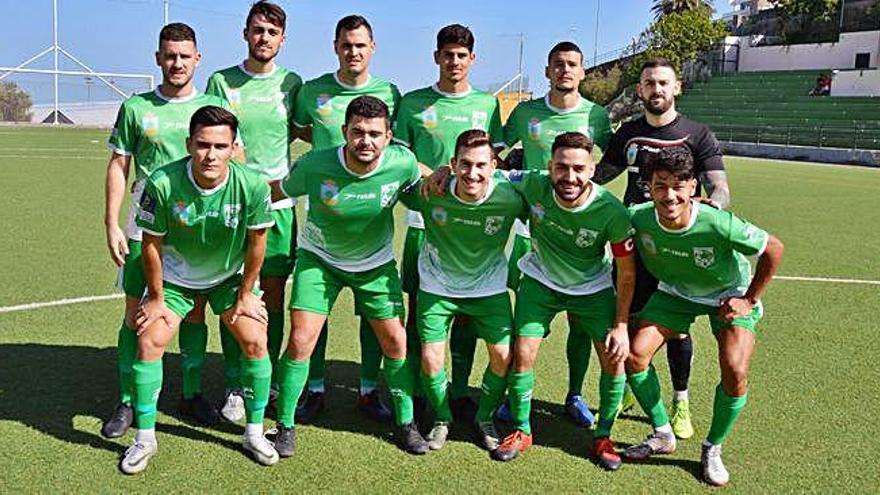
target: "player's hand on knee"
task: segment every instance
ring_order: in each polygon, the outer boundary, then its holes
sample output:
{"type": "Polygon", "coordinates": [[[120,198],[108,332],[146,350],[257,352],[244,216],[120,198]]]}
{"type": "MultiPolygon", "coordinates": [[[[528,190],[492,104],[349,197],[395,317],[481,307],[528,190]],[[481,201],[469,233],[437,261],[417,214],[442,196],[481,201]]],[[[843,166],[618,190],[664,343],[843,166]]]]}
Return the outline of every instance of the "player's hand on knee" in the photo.
{"type": "Polygon", "coordinates": [[[612,363],[617,364],[624,362],[629,355],[629,346],[628,325],[625,323],[617,323],[610,330],[607,335],[604,343],[607,356],[612,363]]]}
{"type": "Polygon", "coordinates": [[[106,233],[108,250],[110,251],[111,258],[115,264],[119,267],[123,266],[125,262],[125,258],[129,253],[126,236],[122,230],[118,225],[112,225],[107,227],[106,233]]]}
{"type": "Polygon", "coordinates": [[[164,320],[168,327],[172,327],[175,321],[176,316],[165,304],[163,299],[153,298],[148,298],[140,305],[135,322],[137,327],[136,332],[139,337],[142,334],[152,325],[159,320],[164,320]]]}
{"type": "Polygon", "coordinates": [[[239,317],[248,317],[256,320],[263,324],[268,324],[268,314],[265,302],[258,296],[250,292],[240,293],[235,303],[230,312],[228,317],[230,324],[234,324],[239,317]]]}
{"type": "Polygon", "coordinates": [[[719,318],[726,322],[730,322],[737,318],[748,316],[754,308],[754,303],[748,299],[744,298],[733,297],[726,300],[721,306],[718,313],[719,318]]]}

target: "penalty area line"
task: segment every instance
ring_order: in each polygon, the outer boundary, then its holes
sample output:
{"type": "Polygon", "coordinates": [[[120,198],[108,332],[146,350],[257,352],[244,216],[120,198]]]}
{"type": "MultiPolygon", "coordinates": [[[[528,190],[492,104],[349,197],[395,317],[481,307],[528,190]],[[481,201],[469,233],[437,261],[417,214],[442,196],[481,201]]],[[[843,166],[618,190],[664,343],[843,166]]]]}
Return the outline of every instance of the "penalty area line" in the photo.
{"type": "MultiPolygon", "coordinates": [[[[120,293],[112,294],[61,299],[57,300],[6,306],[0,306],[0,314],[41,309],[45,308],[97,302],[124,298],[125,294],[120,293]]],[[[791,276],[776,275],[774,279],[789,281],[795,281],[825,283],[867,285],[880,286],[880,280],[849,279],[839,278],[817,277],[791,276]]]]}

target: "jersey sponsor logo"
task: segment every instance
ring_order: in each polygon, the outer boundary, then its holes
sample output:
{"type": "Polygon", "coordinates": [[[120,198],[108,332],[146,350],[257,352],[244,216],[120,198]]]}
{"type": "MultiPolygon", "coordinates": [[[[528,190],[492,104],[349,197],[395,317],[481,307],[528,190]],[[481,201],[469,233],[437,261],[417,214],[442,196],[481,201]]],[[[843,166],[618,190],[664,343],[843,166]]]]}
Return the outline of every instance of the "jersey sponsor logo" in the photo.
{"type": "Polygon", "coordinates": [[[471,127],[474,129],[486,130],[488,120],[488,116],[487,112],[483,111],[473,111],[471,117],[471,127]]]}
{"type": "Polygon", "coordinates": [[[234,110],[239,108],[241,104],[241,94],[239,88],[230,88],[227,92],[227,99],[231,108],[234,110]]]}
{"type": "Polygon", "coordinates": [[[441,226],[445,226],[447,223],[448,215],[445,209],[441,207],[434,207],[431,212],[431,217],[434,222],[441,226]]]}
{"type": "Polygon", "coordinates": [[[333,110],[332,103],[332,97],[327,94],[323,93],[317,96],[316,101],[317,113],[322,116],[326,117],[332,114],[333,110]]]}
{"type": "Polygon", "coordinates": [[[227,204],[223,206],[223,211],[224,225],[230,228],[234,229],[238,227],[241,208],[241,204],[227,204]]]}
{"type": "Polygon", "coordinates": [[[396,199],[396,194],[399,189],[400,185],[399,181],[394,181],[393,183],[384,184],[381,188],[380,199],[380,203],[381,207],[385,208],[393,205],[396,199]]]}
{"type": "Polygon", "coordinates": [[[703,268],[707,268],[713,264],[715,260],[714,250],[713,247],[693,247],[693,256],[694,262],[698,267],[703,268]]]}
{"type": "Polygon", "coordinates": [[[158,135],[160,130],[160,122],[158,116],[151,112],[149,112],[143,116],[142,120],[142,124],[143,130],[146,136],[150,137],[154,137],[158,135]]]}
{"type": "Polygon", "coordinates": [[[594,244],[598,236],[598,232],[596,231],[584,228],[580,228],[578,232],[575,242],[576,246],[581,248],[585,248],[590,246],[594,244]]]}
{"type": "Polygon", "coordinates": [[[656,246],[653,239],[650,235],[646,234],[642,234],[639,239],[642,245],[648,253],[652,255],[656,255],[657,251],[656,246]]]}
{"type": "Polygon", "coordinates": [[[437,112],[435,106],[431,105],[424,110],[422,114],[422,121],[424,126],[428,129],[433,129],[437,127],[439,121],[437,112]]]}
{"type": "Polygon", "coordinates": [[[536,118],[532,118],[528,124],[528,134],[530,139],[536,141],[540,140],[541,136],[542,126],[541,122],[536,118]]]}
{"type": "Polygon", "coordinates": [[[493,236],[497,234],[502,229],[505,217],[501,216],[487,216],[485,219],[484,228],[484,232],[486,235],[493,236]]]}
{"type": "Polygon", "coordinates": [[[534,217],[537,222],[543,220],[545,214],[545,210],[543,206],[540,202],[536,202],[535,204],[530,206],[530,210],[532,217],[534,217]]]}
{"type": "Polygon", "coordinates": [[[338,200],[339,192],[338,187],[334,181],[328,179],[324,181],[321,185],[320,192],[320,197],[323,203],[328,206],[332,206],[337,204],[338,200]]]}

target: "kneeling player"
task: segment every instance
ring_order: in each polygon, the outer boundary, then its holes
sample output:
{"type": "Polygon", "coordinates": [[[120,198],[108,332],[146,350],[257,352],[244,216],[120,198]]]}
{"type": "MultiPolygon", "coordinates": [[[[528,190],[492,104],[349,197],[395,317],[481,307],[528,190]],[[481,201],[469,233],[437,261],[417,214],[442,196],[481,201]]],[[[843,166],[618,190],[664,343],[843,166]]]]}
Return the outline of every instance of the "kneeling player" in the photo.
{"type": "Polygon", "coordinates": [[[718,345],[721,382],[716,388],[711,427],[703,444],[701,463],[704,480],[713,485],[725,485],[730,478],[721,458],[721,446],[732,429],[747,400],[747,377],[750,360],[754,349],[756,326],[763,313],[760,299],[781,262],[784,245],[775,237],[726,211],[716,209],[692,200],[696,186],[692,155],[686,147],[664,148],[648,162],[646,172],[653,203],[631,207],[631,221],[636,231],[637,247],[645,266],[659,281],[658,288],[639,315],[640,327],[633,335],[630,356],[626,364],[628,381],[643,410],[648,414],[654,430],[645,441],[626,450],[624,454],[629,459],[644,459],[652,455],[675,452],[676,442],[660,393],[659,381],[651,362],[655,353],[666,341],[688,331],[697,316],[707,315],[718,345]],[[758,255],[755,277],[751,276],[747,255],[758,255]]]}
{"type": "Polygon", "coordinates": [[[548,172],[512,172],[509,179],[524,196],[530,208],[532,250],[518,262],[523,275],[517,294],[515,318],[516,338],[512,372],[509,380],[511,408],[516,429],[492,455],[496,460],[509,461],[532,444],[529,416],[535,379],[534,365],[542,339],[549,333],[551,322],[558,312],[568,312],[570,339],[592,340],[601,364],[599,419],[593,449],[596,460],[603,468],[614,470],[620,466],[620,459],[607,436],[625,388],[624,361],[628,353],[627,324],[635,277],[630,224],[626,207],[609,192],[590,180],[596,165],[591,158],[592,141],[581,133],[569,132],[558,135],[553,143],[548,172]],[[605,249],[609,243],[618,269],[617,295],[612,284],[612,257],[605,249]]]}
{"type": "Polygon", "coordinates": [[[506,288],[507,262],[504,251],[514,220],[525,212],[522,198],[505,178],[495,174],[496,161],[489,137],[485,131],[475,129],[464,132],[457,137],[452,165],[454,174],[448,194],[422,197],[414,190],[401,199],[411,210],[420,212],[425,219],[425,241],[418,258],[420,283],[416,312],[417,327],[422,344],[422,384],[435,411],[435,423],[427,438],[430,449],[439,449],[444,445],[452,417],[449,401],[445,368],[445,349],[450,326],[455,316],[467,316],[476,335],[486,341],[490,364],[483,374],[482,390],[474,423],[481,446],[493,452],[500,442],[491,416],[503,397],[510,360],[510,340],[512,321],[510,298],[506,288]]]}
{"type": "Polygon", "coordinates": [[[385,379],[391,393],[401,446],[410,453],[425,454],[429,448],[413,422],[412,392],[415,370],[406,366],[406,334],[401,321],[404,311],[400,281],[392,251],[394,227],[393,208],[397,201],[399,192],[417,182],[422,172],[414,155],[403,146],[388,146],[392,136],[387,105],[374,96],[359,96],[347,106],[343,131],[347,142],[343,146],[310,152],[294,164],[285,179],[272,185],[277,195],[292,197],[308,196],[310,207],[299,238],[290,308],[292,329],[286,353],[280,361],[280,392],[277,403],[278,415],[276,446],[281,457],[292,456],[295,450],[294,409],[308,378],[310,358],[322,328],[339,293],[345,286],[352,289],[358,314],[368,319],[383,351],[385,379]]]}
{"type": "Polygon", "coordinates": [[[235,116],[220,107],[206,106],[196,111],[191,119],[187,147],[191,156],[158,169],[149,179],[141,203],[136,223],[144,230],[143,257],[148,291],[137,316],[138,358],[134,363],[135,405],[138,428],[134,445],[127,450],[120,466],[127,475],[146,469],[149,458],[157,452],[155,429],[158,399],[162,384],[162,357],[167,344],[199,297],[204,297],[234,335],[242,350],[241,378],[245,391],[246,427],[242,445],[260,464],[269,465],[278,462],[278,453],[263,435],[263,416],[269,393],[271,366],[267,352],[267,314],[264,305],[254,291],[265,253],[267,228],[273,225],[270,208],[270,189],[262,179],[242,166],[228,162],[233,154],[237,123],[235,116]]]}

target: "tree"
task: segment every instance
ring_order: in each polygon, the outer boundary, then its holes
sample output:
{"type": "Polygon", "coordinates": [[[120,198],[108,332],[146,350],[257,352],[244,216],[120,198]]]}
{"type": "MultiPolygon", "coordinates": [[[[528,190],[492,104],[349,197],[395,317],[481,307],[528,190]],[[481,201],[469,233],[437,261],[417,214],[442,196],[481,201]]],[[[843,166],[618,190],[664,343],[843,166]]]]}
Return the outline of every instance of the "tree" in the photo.
{"type": "Polygon", "coordinates": [[[655,20],[658,20],[667,15],[692,11],[703,11],[710,15],[715,11],[711,0],[654,0],[654,4],[651,11],[654,12],[655,20]]]}
{"type": "Polygon", "coordinates": [[[831,28],[835,34],[838,26],[830,24],[833,19],[837,19],[840,14],[840,0],[772,0],[779,17],[780,35],[788,42],[819,41],[816,37],[818,33],[827,31],[831,28]]]}
{"type": "Polygon", "coordinates": [[[0,85],[0,121],[27,122],[31,120],[31,113],[32,101],[30,95],[12,82],[2,82],[0,85]]]}
{"type": "Polygon", "coordinates": [[[581,84],[579,89],[582,96],[593,102],[597,103],[604,106],[611,102],[620,92],[623,88],[623,72],[617,64],[606,71],[596,70],[589,73],[581,84]]]}

